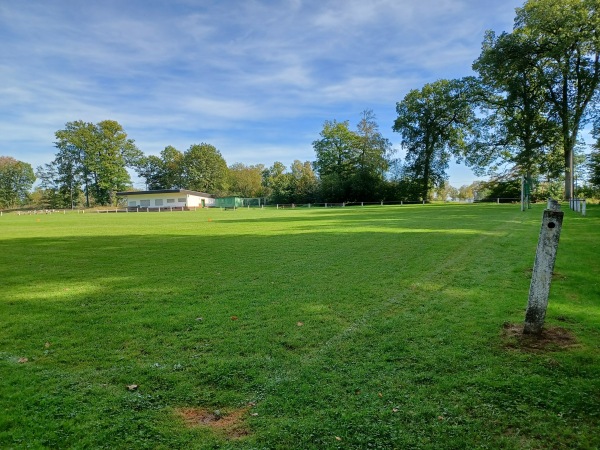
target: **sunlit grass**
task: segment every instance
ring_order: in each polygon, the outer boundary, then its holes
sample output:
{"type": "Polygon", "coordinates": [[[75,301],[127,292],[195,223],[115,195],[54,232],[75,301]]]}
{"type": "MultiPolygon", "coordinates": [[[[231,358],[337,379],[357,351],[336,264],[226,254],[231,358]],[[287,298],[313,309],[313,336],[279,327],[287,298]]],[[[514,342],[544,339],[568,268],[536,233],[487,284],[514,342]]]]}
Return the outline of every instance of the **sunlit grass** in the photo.
{"type": "Polygon", "coordinates": [[[567,210],[546,323],[572,330],[579,344],[564,351],[529,353],[504,348],[501,335],[504,322],[522,322],[543,207],[522,213],[512,205],[413,206],[240,210],[150,214],[77,214],[30,216],[3,215],[0,222],[0,447],[183,448],[595,448],[600,444],[597,432],[600,418],[600,316],[599,209],[591,206],[585,219],[567,210]],[[243,418],[247,434],[238,437],[204,426],[188,428],[175,411],[187,407],[229,412],[252,405],[243,418]]]}

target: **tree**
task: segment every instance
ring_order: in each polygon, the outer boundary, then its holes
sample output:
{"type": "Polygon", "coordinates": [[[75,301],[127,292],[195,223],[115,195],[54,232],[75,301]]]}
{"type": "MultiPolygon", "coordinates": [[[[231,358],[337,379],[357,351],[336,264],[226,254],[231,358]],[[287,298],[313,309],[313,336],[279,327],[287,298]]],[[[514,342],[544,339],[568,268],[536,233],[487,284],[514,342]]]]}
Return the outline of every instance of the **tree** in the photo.
{"type": "Polygon", "coordinates": [[[36,176],[40,182],[37,189],[41,197],[40,201],[43,206],[49,208],[73,208],[75,204],[79,202],[82,192],[77,185],[72,190],[70,185],[62,183],[56,162],[53,162],[36,168],[36,176]]]}
{"type": "Polygon", "coordinates": [[[291,166],[291,175],[290,179],[293,203],[310,203],[315,201],[318,187],[318,180],[309,161],[303,163],[299,160],[295,160],[291,166]]]}
{"type": "Polygon", "coordinates": [[[247,198],[262,197],[262,175],[265,168],[262,164],[254,165],[246,165],[242,163],[235,163],[229,167],[229,189],[230,193],[247,198]]]}
{"type": "Polygon", "coordinates": [[[68,122],[63,130],[59,130],[55,134],[57,140],[55,144],[58,150],[56,157],[52,163],[58,175],[58,182],[63,190],[68,191],[72,202],[78,189],[82,187],[86,197],[86,206],[90,206],[92,197],[96,203],[104,205],[116,203],[116,192],[127,188],[130,184],[130,177],[125,167],[138,167],[142,158],[142,154],[135,145],[133,140],[128,138],[122,127],[117,121],[105,120],[95,125],[81,121],[68,122]]]}
{"type": "Polygon", "coordinates": [[[142,155],[135,145],[133,140],[128,138],[122,127],[117,121],[107,120],[98,123],[95,128],[97,140],[97,146],[88,159],[88,166],[93,182],[93,191],[96,202],[105,205],[116,205],[116,192],[127,189],[131,184],[130,176],[125,167],[134,167],[138,165],[142,155]]]}
{"type": "Polygon", "coordinates": [[[325,122],[323,128],[320,133],[321,139],[313,142],[316,158],[314,168],[321,180],[324,198],[330,201],[347,201],[350,191],[350,184],[358,154],[356,144],[357,134],[350,130],[348,121],[340,122],[334,120],[325,122]]]}
{"type": "Polygon", "coordinates": [[[183,153],[171,146],[167,146],[160,154],[160,156],[151,155],[140,158],[136,167],[137,175],[145,180],[146,188],[150,190],[165,189],[176,189],[185,187],[185,183],[183,179],[183,172],[184,168],[183,153]]]}
{"type": "Polygon", "coordinates": [[[184,173],[185,169],[184,154],[172,146],[167,146],[160,154],[162,162],[161,183],[163,189],[170,189],[185,188],[190,189],[186,184],[184,173]]]}
{"type": "Polygon", "coordinates": [[[213,145],[203,143],[193,145],[183,154],[183,181],[187,189],[211,193],[219,193],[227,189],[227,180],[228,170],[227,165],[221,154],[213,145]]]}
{"type": "Polygon", "coordinates": [[[431,84],[427,84],[420,90],[411,90],[402,101],[397,103],[396,109],[398,116],[392,129],[402,135],[402,147],[406,150],[406,166],[420,185],[420,196],[422,200],[428,200],[431,189],[444,183],[451,154],[466,155],[469,145],[467,138],[475,123],[475,117],[469,101],[465,84],[462,80],[439,80],[431,84]]]}
{"type": "Polygon", "coordinates": [[[600,190],[600,137],[599,135],[597,141],[588,157],[589,182],[595,189],[600,190]]]}
{"type": "Polygon", "coordinates": [[[600,80],[600,4],[598,0],[528,0],[522,8],[517,8],[514,33],[531,43],[536,64],[536,73],[546,90],[546,96],[560,124],[565,172],[565,198],[573,197],[574,151],[580,130],[590,117],[589,107],[597,92],[600,80]]]}
{"type": "Polygon", "coordinates": [[[7,208],[14,207],[24,203],[27,199],[28,193],[36,179],[32,168],[30,164],[23,162],[7,156],[0,156],[0,207],[7,208]]]}
{"type": "Polygon", "coordinates": [[[497,37],[493,32],[488,31],[484,40],[480,57],[474,62],[473,67],[479,74],[479,82],[472,85],[472,97],[489,115],[485,123],[489,131],[478,136],[485,136],[477,147],[477,163],[488,165],[495,160],[515,166],[518,174],[529,178],[540,173],[556,172],[551,155],[560,140],[560,130],[552,116],[545,94],[545,87],[537,75],[536,68],[536,59],[531,42],[519,34],[510,34],[504,33],[497,37]]]}
{"type": "Polygon", "coordinates": [[[58,150],[55,159],[52,164],[56,169],[58,176],[58,181],[62,189],[69,192],[70,201],[72,205],[75,197],[75,193],[82,185],[86,200],[87,207],[90,207],[90,190],[91,180],[89,166],[87,162],[89,158],[89,154],[93,153],[95,145],[95,128],[93,124],[81,121],[67,122],[64,129],[56,132],[55,136],[57,140],[55,144],[58,150]]]}
{"type": "Polygon", "coordinates": [[[392,146],[389,140],[383,137],[379,130],[375,115],[372,110],[364,110],[360,121],[357,126],[357,137],[355,140],[357,147],[357,160],[356,171],[353,178],[353,188],[354,196],[358,199],[369,201],[377,200],[376,196],[380,195],[380,188],[384,181],[386,172],[390,166],[390,160],[393,153],[392,146]]]}
{"type": "Polygon", "coordinates": [[[292,175],[286,172],[286,168],[284,164],[278,161],[276,161],[271,167],[263,171],[263,184],[266,194],[272,203],[293,203],[292,192],[292,175]]]}
{"type": "Polygon", "coordinates": [[[327,201],[341,202],[345,201],[372,200],[381,195],[381,187],[390,164],[390,158],[393,152],[389,140],[383,137],[379,131],[373,112],[365,109],[355,131],[349,129],[349,122],[326,121],[320,134],[321,138],[313,142],[313,146],[316,156],[316,160],[313,164],[314,170],[319,174],[323,199],[327,201]]]}

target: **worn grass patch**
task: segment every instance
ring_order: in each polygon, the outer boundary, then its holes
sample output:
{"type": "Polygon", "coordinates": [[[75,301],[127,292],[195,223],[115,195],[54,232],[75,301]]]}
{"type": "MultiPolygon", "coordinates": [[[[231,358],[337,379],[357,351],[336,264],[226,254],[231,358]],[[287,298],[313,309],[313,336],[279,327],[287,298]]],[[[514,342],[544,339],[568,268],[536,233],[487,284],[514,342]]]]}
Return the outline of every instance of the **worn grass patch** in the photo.
{"type": "Polygon", "coordinates": [[[562,327],[554,326],[545,326],[539,335],[523,334],[524,323],[515,324],[505,323],[503,327],[503,337],[505,347],[522,351],[545,352],[549,352],[569,349],[577,346],[577,340],[573,332],[562,327]]]}
{"type": "Polygon", "coordinates": [[[199,408],[176,408],[174,412],[178,417],[182,418],[187,428],[205,427],[213,430],[229,439],[240,439],[249,435],[250,431],[246,422],[251,406],[245,407],[230,411],[215,410],[211,410],[199,408]]]}

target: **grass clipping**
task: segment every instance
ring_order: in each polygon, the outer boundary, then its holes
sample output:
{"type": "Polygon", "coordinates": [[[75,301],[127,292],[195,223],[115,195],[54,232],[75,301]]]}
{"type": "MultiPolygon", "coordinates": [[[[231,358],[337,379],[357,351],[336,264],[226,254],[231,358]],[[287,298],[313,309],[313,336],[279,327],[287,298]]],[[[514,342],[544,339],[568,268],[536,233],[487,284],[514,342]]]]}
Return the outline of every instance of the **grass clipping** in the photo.
{"type": "Polygon", "coordinates": [[[187,428],[205,427],[225,436],[228,439],[240,439],[251,434],[245,422],[250,406],[246,407],[227,412],[222,412],[219,410],[211,411],[207,409],[199,408],[178,408],[173,412],[183,420],[187,428]]]}
{"type": "Polygon", "coordinates": [[[530,352],[544,352],[565,350],[573,347],[577,345],[576,339],[572,332],[562,327],[544,327],[540,335],[523,334],[524,324],[515,324],[506,322],[503,326],[502,335],[505,348],[530,352]]]}

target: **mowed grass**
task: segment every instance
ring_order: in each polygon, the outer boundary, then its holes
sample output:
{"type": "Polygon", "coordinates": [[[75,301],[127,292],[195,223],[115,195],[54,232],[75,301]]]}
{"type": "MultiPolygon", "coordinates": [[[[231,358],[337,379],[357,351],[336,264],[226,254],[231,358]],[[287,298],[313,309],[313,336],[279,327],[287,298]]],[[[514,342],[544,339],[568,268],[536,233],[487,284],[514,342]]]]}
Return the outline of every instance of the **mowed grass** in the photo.
{"type": "Polygon", "coordinates": [[[449,448],[599,448],[600,438],[600,208],[589,206],[587,218],[566,210],[545,326],[566,328],[575,338],[577,345],[526,350],[503,336],[504,324],[523,322],[543,205],[523,213],[514,205],[408,206],[325,209],[204,210],[184,213],[5,215],[0,218],[0,448],[316,448],[449,448]],[[223,424],[185,421],[180,411],[208,411],[223,424]]]}

